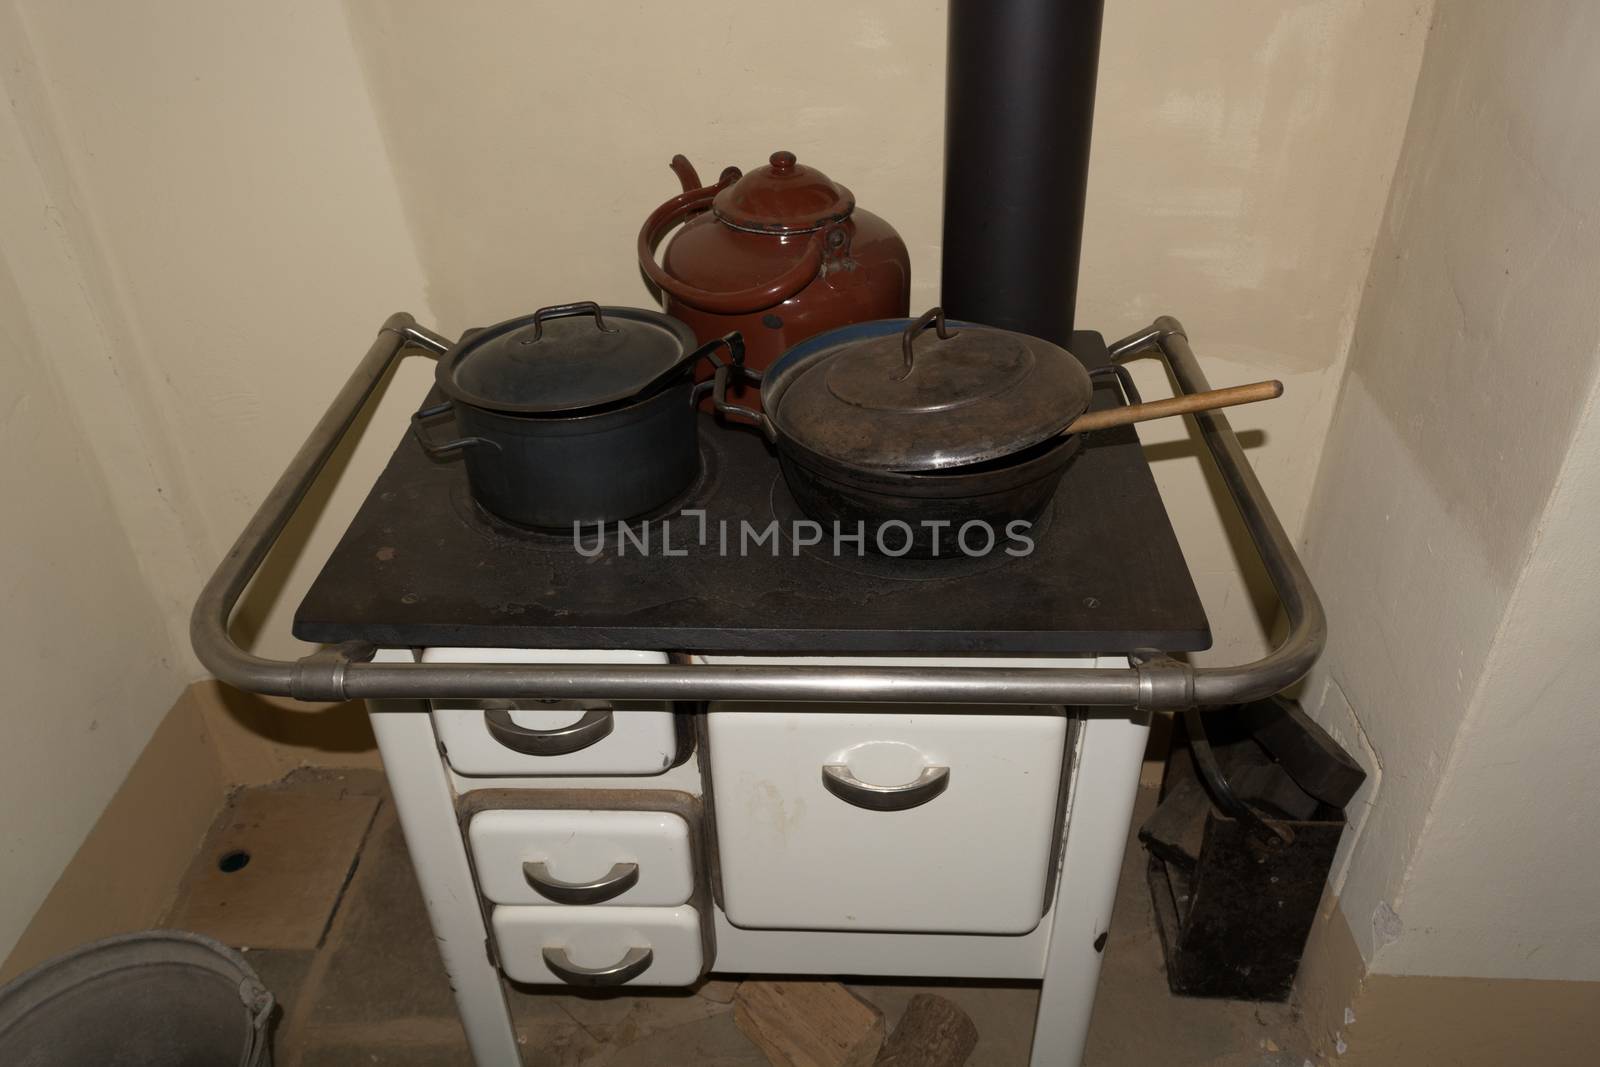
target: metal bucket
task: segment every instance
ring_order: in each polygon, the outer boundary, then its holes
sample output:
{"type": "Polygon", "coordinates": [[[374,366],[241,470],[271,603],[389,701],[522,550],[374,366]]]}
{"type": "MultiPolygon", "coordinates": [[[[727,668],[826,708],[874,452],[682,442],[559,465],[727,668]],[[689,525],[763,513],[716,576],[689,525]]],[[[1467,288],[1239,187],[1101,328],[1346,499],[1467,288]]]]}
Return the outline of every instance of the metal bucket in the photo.
{"type": "Polygon", "coordinates": [[[0,1063],[13,1067],[226,1067],[271,1067],[268,1027],[275,1003],[271,994],[240,955],[209,937],[184,931],[155,930],[122,935],[91,943],[33,968],[0,989],[0,1063]]]}

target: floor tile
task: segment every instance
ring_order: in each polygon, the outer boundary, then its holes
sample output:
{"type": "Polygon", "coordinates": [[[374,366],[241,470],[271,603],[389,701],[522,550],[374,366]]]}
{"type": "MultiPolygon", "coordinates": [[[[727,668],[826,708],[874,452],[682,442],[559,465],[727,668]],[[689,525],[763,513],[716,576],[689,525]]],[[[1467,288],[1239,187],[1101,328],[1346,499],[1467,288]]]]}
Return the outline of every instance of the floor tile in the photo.
{"type": "Polygon", "coordinates": [[[641,1036],[627,1044],[612,1058],[605,1061],[606,1067],[767,1067],[769,1060],[736,1026],[730,1010],[641,1036]]]}
{"type": "Polygon", "coordinates": [[[236,792],[194,859],[165,922],[170,927],[200,932],[236,948],[315,949],[321,942],[370,827],[378,802],[375,797],[319,791],[250,788],[236,792]]]}
{"type": "Polygon", "coordinates": [[[243,953],[244,958],[276,1000],[280,1020],[295,1010],[300,997],[304,992],[311,972],[318,958],[315,950],[251,950],[243,953]]]}
{"type": "Polygon", "coordinates": [[[455,1004],[392,804],[384,803],[329,936],[327,966],[307,1005],[312,1028],[329,1022],[368,1023],[411,1017],[455,1019],[455,1004]]]}

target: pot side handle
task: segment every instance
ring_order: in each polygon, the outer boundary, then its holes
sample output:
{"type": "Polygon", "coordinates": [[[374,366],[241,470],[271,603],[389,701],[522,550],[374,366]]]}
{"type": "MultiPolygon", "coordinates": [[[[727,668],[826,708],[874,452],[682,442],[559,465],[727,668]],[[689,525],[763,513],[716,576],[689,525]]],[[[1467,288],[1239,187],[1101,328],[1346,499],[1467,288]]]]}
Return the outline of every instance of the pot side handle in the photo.
{"type": "MultiPolygon", "coordinates": [[[[719,415],[743,419],[755,423],[771,443],[778,444],[778,434],[774,423],[766,413],[729,402],[727,396],[729,377],[736,372],[753,384],[760,384],[762,375],[745,367],[741,362],[737,361],[731,364],[717,363],[713,381],[713,400],[715,408],[719,415]]],[[[742,350],[737,354],[742,357],[742,350]]]]}
{"type": "Polygon", "coordinates": [[[423,423],[426,420],[445,413],[451,409],[451,404],[447,401],[430,407],[426,407],[412,414],[410,421],[410,430],[416,441],[429,457],[436,458],[461,449],[474,446],[487,446],[501,452],[500,444],[492,440],[475,436],[466,436],[443,442],[432,442],[426,435],[423,423]]]}
{"type": "MultiPolygon", "coordinates": [[[[817,277],[823,266],[827,229],[812,232],[800,260],[772,281],[737,291],[717,292],[688,285],[667,272],[655,259],[656,247],[667,231],[692,215],[709,209],[717,193],[740,176],[737,168],[727,168],[716,184],[684,192],[663,203],[647,217],[638,235],[637,254],[640,267],[650,281],[678,301],[707,312],[728,315],[748,314],[778,305],[795,295],[817,277]]],[[[682,179],[684,172],[674,166],[682,179]]]]}

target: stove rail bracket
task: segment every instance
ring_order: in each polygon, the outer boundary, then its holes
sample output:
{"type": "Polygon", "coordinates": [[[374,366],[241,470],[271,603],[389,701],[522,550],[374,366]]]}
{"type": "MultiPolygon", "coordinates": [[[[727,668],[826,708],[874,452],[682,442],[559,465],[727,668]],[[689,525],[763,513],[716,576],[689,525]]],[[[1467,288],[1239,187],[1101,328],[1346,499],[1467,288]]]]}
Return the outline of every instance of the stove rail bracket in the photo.
{"type": "MultiPolygon", "coordinates": [[[[591,698],[630,699],[960,703],[985,705],[1051,704],[1130,707],[1154,711],[1218,708],[1271,697],[1305,676],[1326,643],[1326,618],[1312,583],[1225,417],[1219,410],[1192,415],[1269,576],[1291,626],[1283,643],[1259,660],[1231,667],[1198,667],[1163,654],[1134,655],[1130,668],[942,668],[839,666],[610,665],[374,663],[372,646],[357,642],[332,647],[295,661],[260,657],[238,646],[229,630],[235,605],[346,433],[390,369],[407,354],[444,354],[451,343],[404,313],[393,314],[210,578],[194,606],[189,634],[198,658],[217,678],[242,690],[310,702],[389,698],[591,698]]],[[[1166,316],[1109,347],[1114,362],[1152,353],[1164,359],[1182,395],[1210,389],[1179,321],[1166,316]]]]}

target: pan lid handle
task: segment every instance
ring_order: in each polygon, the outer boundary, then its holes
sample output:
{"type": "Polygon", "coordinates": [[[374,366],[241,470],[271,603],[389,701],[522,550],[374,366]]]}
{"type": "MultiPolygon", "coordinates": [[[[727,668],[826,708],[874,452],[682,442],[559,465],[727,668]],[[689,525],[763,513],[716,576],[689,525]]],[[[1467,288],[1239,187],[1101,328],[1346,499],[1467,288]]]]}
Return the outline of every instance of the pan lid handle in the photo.
{"type": "Polygon", "coordinates": [[[767,410],[783,432],[814,453],[866,470],[923,471],[975,464],[1012,455],[1052,437],[1086,408],[1092,391],[1087,372],[1072,354],[1044,339],[946,317],[937,306],[916,319],[900,319],[842,328],[837,344],[825,346],[794,367],[767,410]]]}
{"type": "Polygon", "coordinates": [[[939,340],[948,340],[957,335],[959,331],[949,330],[946,325],[945,317],[942,307],[935,307],[924,314],[907,327],[902,336],[902,348],[904,363],[904,372],[896,376],[894,380],[903,380],[910,375],[914,367],[914,343],[916,336],[933,324],[939,340]]]}
{"type": "Polygon", "coordinates": [[[598,330],[603,333],[618,333],[617,329],[606,325],[600,306],[591,300],[567,304],[546,306],[534,312],[532,316],[533,337],[520,340],[523,345],[535,343],[543,338],[544,323],[546,319],[589,313],[593,315],[598,330]]]}

